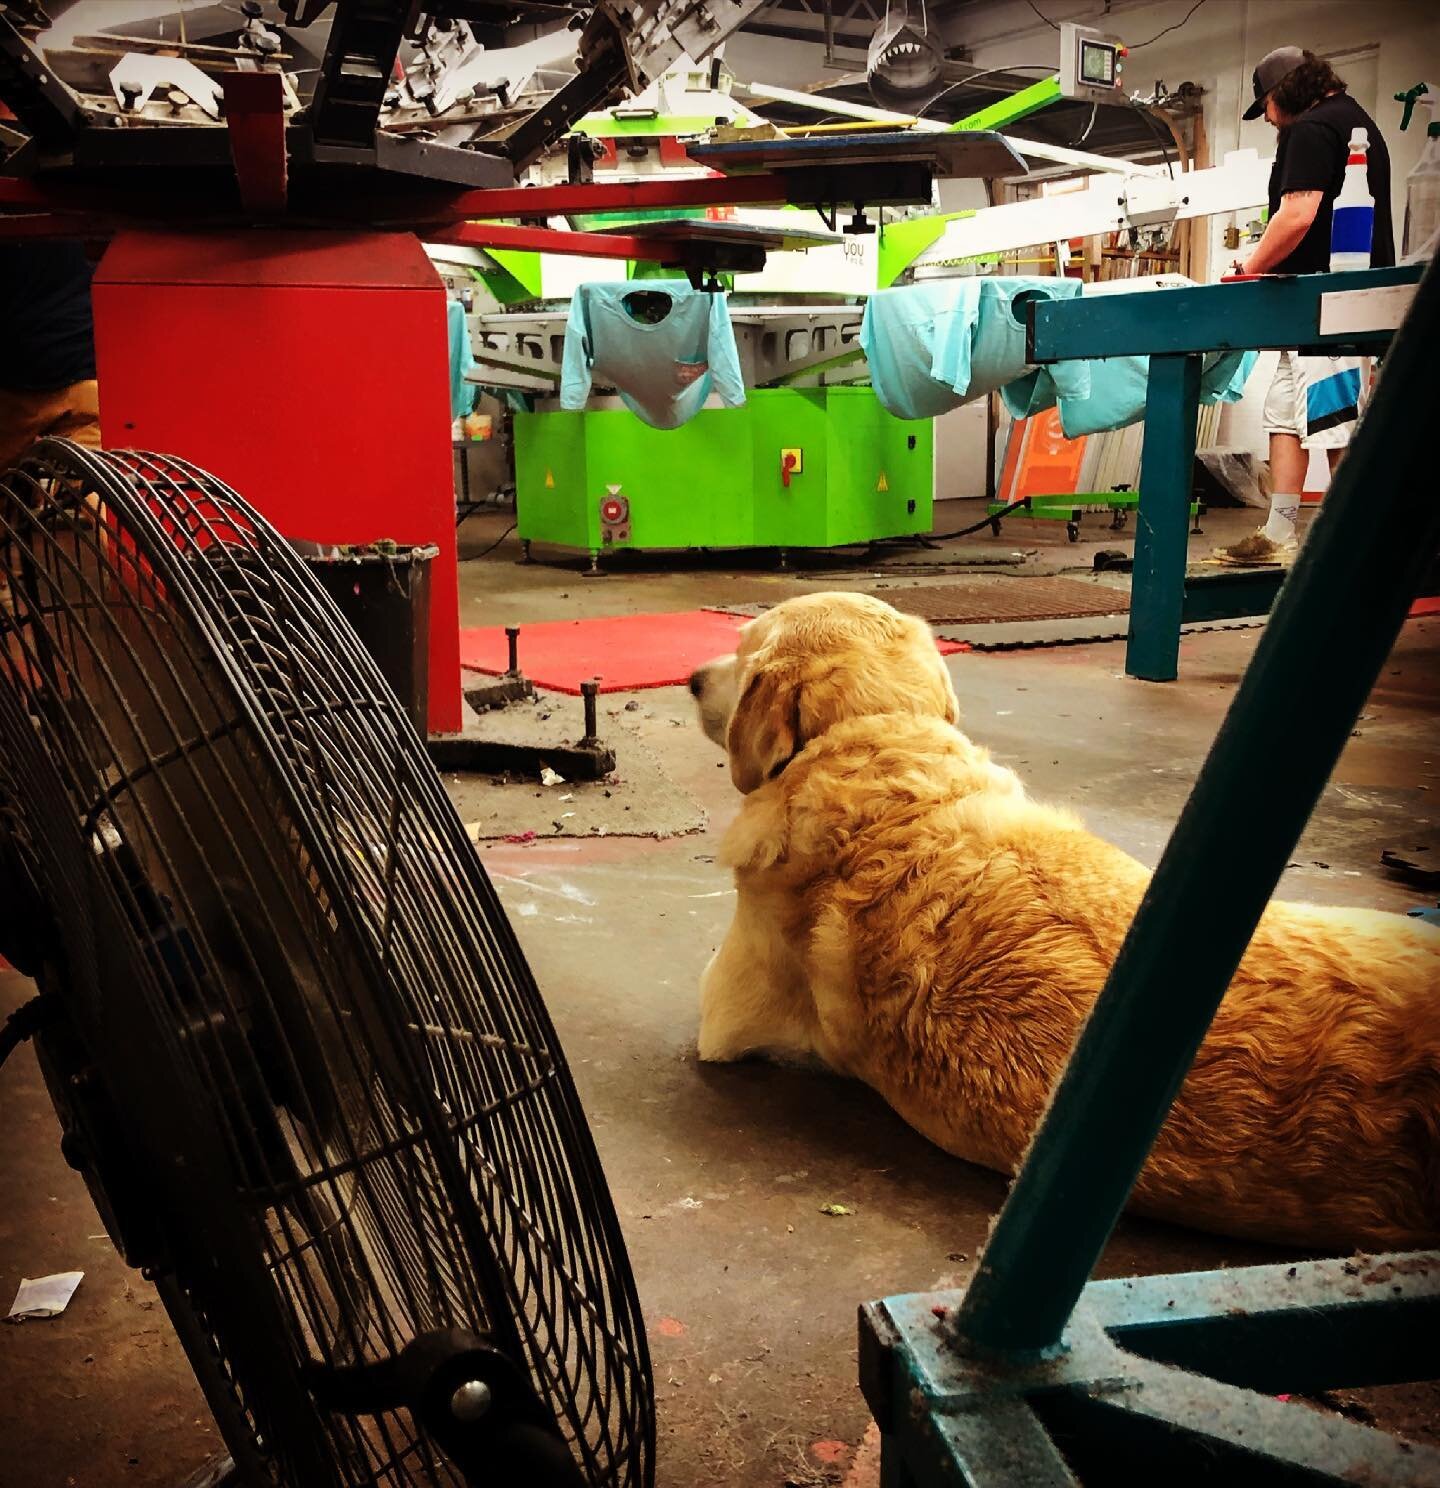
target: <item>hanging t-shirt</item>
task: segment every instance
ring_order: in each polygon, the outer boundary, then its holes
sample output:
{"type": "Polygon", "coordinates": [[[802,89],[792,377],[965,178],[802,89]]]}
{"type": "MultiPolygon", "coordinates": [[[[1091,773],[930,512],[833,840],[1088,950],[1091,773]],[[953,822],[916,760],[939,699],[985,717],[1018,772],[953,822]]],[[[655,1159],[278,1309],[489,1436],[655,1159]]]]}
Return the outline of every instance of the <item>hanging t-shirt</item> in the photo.
{"type": "MultiPolygon", "coordinates": [[[[1034,370],[1026,359],[1025,304],[1033,298],[1068,299],[1081,293],[1080,281],[1058,278],[979,276],[936,281],[880,291],[868,297],[859,340],[869,363],[872,386],[883,407],[899,418],[933,417],[1010,383],[1034,370]]],[[[1083,370],[1072,372],[1073,364],[1060,364],[1052,376],[1073,395],[1082,397],[1089,386],[1083,370]]]]}
{"type": "MultiPolygon", "coordinates": [[[[907,419],[933,417],[997,389],[1013,417],[1024,417],[1058,405],[1063,432],[1069,437],[1123,427],[1144,418],[1149,358],[1137,356],[1074,360],[1036,366],[1026,360],[1026,303],[1036,298],[1071,300],[1084,291],[1080,280],[989,276],[936,281],[877,292],[868,299],[860,336],[877,399],[892,415],[907,419]]],[[[1256,352],[1214,352],[1205,357],[1201,385],[1201,402],[1237,401],[1257,359],[1256,352]]]]}
{"type": "MultiPolygon", "coordinates": [[[[1121,428],[1144,419],[1148,383],[1149,357],[1131,355],[1058,365],[1070,369],[1066,386],[1051,376],[1051,366],[1038,367],[1033,374],[1000,388],[1001,397],[1012,417],[1022,418],[1057,405],[1063,434],[1070,438],[1121,428]],[[1088,386],[1079,397],[1069,391],[1078,368],[1088,369],[1088,386]]],[[[1199,395],[1201,404],[1238,402],[1259,355],[1256,351],[1217,351],[1204,354],[1199,395]]]]}
{"type": "Polygon", "coordinates": [[[452,298],[447,301],[451,411],[452,420],[468,414],[474,406],[476,387],[466,379],[475,364],[464,306],[460,300],[452,298]]]}
{"type": "Polygon", "coordinates": [[[1297,247],[1271,271],[1286,274],[1321,272],[1329,270],[1333,204],[1342,187],[1352,129],[1360,127],[1368,132],[1367,182],[1375,206],[1371,259],[1372,267],[1390,267],[1396,262],[1391,211],[1391,176],[1388,149],[1377,125],[1364,109],[1345,92],[1322,99],[1280,132],[1276,156],[1269,180],[1269,211],[1274,216],[1284,195],[1318,190],[1324,194],[1315,218],[1297,247]]]}
{"type": "Polygon", "coordinates": [[[739,358],[725,294],[700,291],[681,281],[580,284],[572,297],[562,360],[561,407],[575,412],[584,408],[594,381],[614,386],[627,406],[653,428],[672,429],[684,424],[700,410],[713,389],[729,408],[744,405],[745,395],[739,358]]]}

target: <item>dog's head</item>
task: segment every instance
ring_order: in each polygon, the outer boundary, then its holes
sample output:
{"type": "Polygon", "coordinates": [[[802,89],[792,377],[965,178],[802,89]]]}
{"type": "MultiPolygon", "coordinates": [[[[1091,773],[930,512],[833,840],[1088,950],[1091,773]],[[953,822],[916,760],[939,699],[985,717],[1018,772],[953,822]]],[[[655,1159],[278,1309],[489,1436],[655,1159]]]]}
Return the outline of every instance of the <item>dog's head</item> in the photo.
{"type": "Polygon", "coordinates": [[[697,670],[689,680],[705,733],[728,752],[734,785],[746,794],[776,776],[805,746],[845,719],[895,713],[959,722],[956,697],[928,626],[878,600],[858,593],[824,593],[785,601],[743,628],[736,654],[716,659],[697,670]]]}

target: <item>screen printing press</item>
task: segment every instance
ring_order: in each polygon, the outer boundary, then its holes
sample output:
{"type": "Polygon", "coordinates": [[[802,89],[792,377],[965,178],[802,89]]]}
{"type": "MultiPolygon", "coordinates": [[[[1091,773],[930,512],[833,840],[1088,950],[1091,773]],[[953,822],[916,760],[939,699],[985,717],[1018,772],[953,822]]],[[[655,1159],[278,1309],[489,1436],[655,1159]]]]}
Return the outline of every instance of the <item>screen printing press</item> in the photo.
{"type": "Polygon", "coordinates": [[[846,383],[867,374],[859,343],[862,306],[735,306],[730,313],[748,397],[742,408],[707,407],[679,429],[652,429],[614,397],[600,392],[581,413],[561,410],[558,395],[568,310],[472,316],[473,381],[525,395],[532,407],[514,413],[514,432],[518,529],[522,540],[588,551],[593,562],[612,548],[828,547],[930,531],[933,499],[933,427],[930,420],[904,421],[885,411],[868,385],[846,383]]]}

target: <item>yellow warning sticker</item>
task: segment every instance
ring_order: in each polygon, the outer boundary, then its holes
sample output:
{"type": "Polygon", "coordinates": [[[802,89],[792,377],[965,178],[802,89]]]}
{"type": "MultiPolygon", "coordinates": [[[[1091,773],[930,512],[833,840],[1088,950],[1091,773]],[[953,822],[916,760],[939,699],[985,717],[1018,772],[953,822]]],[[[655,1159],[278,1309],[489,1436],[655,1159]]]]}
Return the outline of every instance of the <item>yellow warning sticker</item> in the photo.
{"type": "Polygon", "coordinates": [[[554,489],[555,485],[555,480],[552,471],[547,468],[544,480],[544,484],[547,489],[554,489]]]}
{"type": "Polygon", "coordinates": [[[888,480],[885,472],[882,470],[879,475],[875,488],[877,492],[885,492],[889,490],[888,480]]]}

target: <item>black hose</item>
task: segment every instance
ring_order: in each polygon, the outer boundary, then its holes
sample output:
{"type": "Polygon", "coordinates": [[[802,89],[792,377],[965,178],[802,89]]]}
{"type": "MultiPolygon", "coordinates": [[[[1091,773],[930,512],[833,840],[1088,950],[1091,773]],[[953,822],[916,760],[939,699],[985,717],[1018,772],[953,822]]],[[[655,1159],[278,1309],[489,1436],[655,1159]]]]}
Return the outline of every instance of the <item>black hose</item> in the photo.
{"type": "Polygon", "coordinates": [[[10,1014],[0,1029],[0,1066],[26,1040],[42,1027],[49,1017],[49,1003],[43,994],[37,994],[10,1014]]]}
{"type": "Polygon", "coordinates": [[[948,533],[933,533],[928,535],[931,541],[944,541],[970,535],[1029,505],[1029,498],[1023,498],[1006,506],[1001,510],[967,527],[948,533]]]}

